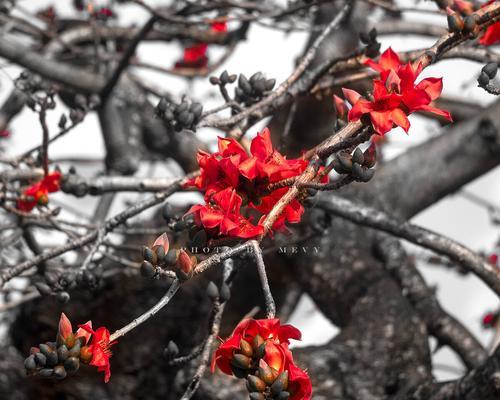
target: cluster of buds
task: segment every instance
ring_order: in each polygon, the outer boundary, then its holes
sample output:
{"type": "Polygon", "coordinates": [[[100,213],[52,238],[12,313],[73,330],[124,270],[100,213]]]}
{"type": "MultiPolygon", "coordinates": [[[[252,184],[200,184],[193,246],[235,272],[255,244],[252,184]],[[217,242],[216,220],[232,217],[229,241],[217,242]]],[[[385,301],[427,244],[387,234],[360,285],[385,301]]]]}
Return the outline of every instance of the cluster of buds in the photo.
{"type": "Polygon", "coordinates": [[[166,98],[162,97],[156,107],[156,115],[163,119],[168,125],[176,131],[180,131],[184,129],[194,130],[201,117],[203,109],[202,104],[195,102],[189,102],[184,100],[178,105],[168,102],[166,98]]]}
{"type": "Polygon", "coordinates": [[[233,373],[237,378],[246,378],[246,385],[249,392],[251,400],[277,399],[281,400],[285,400],[289,399],[290,395],[288,391],[288,371],[280,372],[269,366],[264,359],[266,350],[266,344],[263,338],[257,334],[251,344],[245,340],[241,338],[239,351],[235,352],[231,364],[233,373]]]}
{"type": "Polygon", "coordinates": [[[267,79],[262,72],[257,72],[248,79],[244,74],[240,74],[238,81],[238,87],[235,88],[235,100],[248,106],[261,100],[268,92],[272,90],[275,85],[276,81],[275,79],[267,79]]]}
{"type": "Polygon", "coordinates": [[[335,154],[332,163],[334,168],[337,173],[351,176],[355,180],[361,182],[368,182],[373,178],[375,171],[373,168],[376,163],[376,146],[372,144],[363,152],[359,147],[351,154],[342,152],[335,154]]]}
{"type": "Polygon", "coordinates": [[[64,379],[66,376],[74,374],[78,371],[81,363],[88,364],[92,358],[92,353],[87,345],[91,334],[80,327],[75,334],[73,333],[71,324],[63,312],[60,321],[56,341],[43,343],[36,347],[31,347],[30,354],[25,360],[24,365],[29,375],[37,375],[44,378],[64,379]]]}
{"type": "Polygon", "coordinates": [[[452,10],[451,8],[447,8],[447,19],[449,31],[455,33],[471,34],[475,36],[479,33],[479,29],[478,25],[479,15],[475,13],[471,13],[467,15],[463,16],[460,12],[452,10]]]}
{"type": "Polygon", "coordinates": [[[283,400],[311,400],[312,388],[308,375],[295,364],[292,354],[288,348],[290,339],[300,340],[301,334],[297,329],[290,325],[281,325],[279,319],[271,319],[259,320],[249,319],[241,322],[235,329],[232,335],[219,347],[214,356],[212,364],[212,371],[217,366],[222,372],[245,380],[251,400],[264,400],[268,399],[283,400]]]}
{"type": "Polygon", "coordinates": [[[377,32],[376,28],[372,28],[368,33],[364,32],[360,33],[360,41],[366,46],[364,50],[364,54],[368,57],[374,57],[378,56],[382,44],[377,41],[377,32]]]}
{"type": "Polygon", "coordinates": [[[497,73],[498,68],[498,64],[495,62],[490,62],[483,67],[480,74],[478,78],[478,84],[479,86],[484,88],[488,86],[490,84],[490,80],[494,79],[497,73]]]}
{"type": "Polygon", "coordinates": [[[165,268],[172,268],[179,280],[184,281],[191,277],[197,262],[197,258],[186,249],[170,249],[168,234],[164,233],[157,238],[151,247],[143,246],[143,261],[141,265],[141,274],[148,278],[159,277],[165,268]]]}
{"type": "Polygon", "coordinates": [[[55,93],[51,87],[38,74],[34,74],[28,71],[23,71],[14,82],[16,88],[26,95],[26,105],[31,109],[35,111],[37,110],[37,104],[40,108],[42,105],[47,109],[53,109],[57,106],[54,100],[55,93]],[[39,96],[34,96],[38,92],[43,92],[47,93],[47,97],[43,98],[39,96]]]}
{"type": "Polygon", "coordinates": [[[237,74],[230,74],[225,70],[218,76],[220,77],[212,76],[209,78],[209,82],[213,85],[216,85],[224,87],[228,84],[231,84],[235,82],[237,78],[237,74]]]}

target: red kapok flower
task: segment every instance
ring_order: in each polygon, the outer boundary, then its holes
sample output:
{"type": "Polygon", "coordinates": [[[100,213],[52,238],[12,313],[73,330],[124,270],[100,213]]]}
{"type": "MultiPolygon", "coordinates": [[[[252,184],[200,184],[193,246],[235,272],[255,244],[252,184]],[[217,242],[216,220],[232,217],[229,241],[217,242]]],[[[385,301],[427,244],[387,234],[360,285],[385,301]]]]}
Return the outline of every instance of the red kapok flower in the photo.
{"type": "Polygon", "coordinates": [[[99,327],[97,330],[93,330],[91,325],[88,323],[84,325],[80,325],[80,327],[92,335],[90,344],[88,346],[88,350],[92,353],[92,358],[89,364],[97,367],[99,372],[104,372],[104,380],[106,384],[109,380],[111,375],[109,358],[113,355],[110,350],[110,346],[116,343],[116,341],[110,343],[110,331],[104,327],[99,327]]]}
{"type": "Polygon", "coordinates": [[[366,100],[353,90],[344,89],[344,95],[353,106],[348,115],[349,121],[357,121],[364,115],[368,115],[376,133],[383,135],[396,126],[402,127],[407,133],[410,126],[407,116],[416,111],[420,111],[433,113],[451,121],[451,116],[447,111],[441,110],[430,105],[432,101],[438,98],[442,90],[442,78],[423,78],[418,84],[414,83],[423,69],[420,63],[416,66],[411,63],[401,64],[399,57],[390,47],[380,57],[379,61],[367,60],[366,64],[379,73],[381,80],[373,80],[373,101],[366,100]]]}
{"type": "Polygon", "coordinates": [[[277,376],[285,372],[288,374],[288,384],[285,390],[290,393],[289,400],[311,400],[312,388],[308,375],[295,364],[291,353],[288,348],[290,339],[300,340],[302,334],[296,328],[290,325],[281,325],[279,319],[265,319],[261,320],[247,319],[238,324],[231,336],[216,350],[212,362],[212,370],[214,371],[216,366],[224,373],[240,377],[244,375],[240,375],[241,370],[249,374],[255,374],[259,368],[270,369],[271,376],[269,380],[260,374],[261,379],[269,386],[277,376]]]}
{"type": "Polygon", "coordinates": [[[239,323],[231,335],[217,350],[214,355],[212,362],[212,370],[214,371],[216,366],[223,372],[229,375],[233,375],[233,370],[231,364],[234,354],[240,350],[242,340],[249,344],[254,343],[254,340],[261,344],[265,343],[266,352],[263,358],[266,363],[280,373],[284,370],[287,355],[284,349],[288,349],[289,339],[300,340],[302,335],[299,330],[290,325],[281,325],[279,319],[264,319],[260,320],[250,319],[246,319],[239,323]],[[259,337],[256,341],[257,335],[259,337]]]}
{"type": "Polygon", "coordinates": [[[245,238],[249,238],[257,236],[263,233],[263,227],[259,225],[255,226],[247,219],[240,214],[242,200],[235,190],[230,187],[218,192],[213,195],[209,204],[205,205],[194,205],[187,213],[193,213],[196,225],[203,226],[211,236],[225,236],[245,238]]]}
{"type": "Polygon", "coordinates": [[[40,181],[25,189],[21,197],[17,202],[17,208],[22,211],[29,212],[37,205],[45,205],[48,201],[48,193],[57,192],[60,188],[61,173],[58,170],[47,175],[40,181]]]}
{"type": "MultiPolygon", "coordinates": [[[[200,43],[196,43],[191,46],[185,48],[183,55],[182,60],[175,63],[175,68],[191,68],[196,69],[205,68],[208,63],[208,55],[207,57],[208,44],[202,42],[200,43]]],[[[215,22],[210,25],[210,31],[221,33],[227,32],[227,26],[226,22],[215,22]]]]}

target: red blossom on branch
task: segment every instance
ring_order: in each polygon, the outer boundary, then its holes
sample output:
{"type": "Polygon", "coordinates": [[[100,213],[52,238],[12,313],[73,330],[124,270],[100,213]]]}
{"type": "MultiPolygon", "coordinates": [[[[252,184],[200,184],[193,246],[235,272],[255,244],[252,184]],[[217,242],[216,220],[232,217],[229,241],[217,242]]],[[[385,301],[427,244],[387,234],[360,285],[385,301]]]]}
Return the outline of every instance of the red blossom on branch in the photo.
{"type": "Polygon", "coordinates": [[[27,212],[31,211],[36,205],[46,205],[48,202],[48,194],[59,191],[60,187],[61,173],[58,171],[54,171],[46,176],[41,180],[25,189],[22,194],[20,199],[17,202],[17,208],[22,211],[27,212]]]}
{"type": "Polygon", "coordinates": [[[109,358],[113,355],[110,350],[110,346],[118,342],[115,341],[110,343],[110,331],[104,327],[100,327],[93,331],[91,324],[87,323],[79,327],[91,334],[92,334],[91,341],[88,346],[88,350],[92,355],[90,365],[97,367],[99,372],[104,372],[104,380],[106,384],[109,380],[111,375],[109,358]]]}
{"type": "MultiPolygon", "coordinates": [[[[189,68],[196,69],[205,68],[208,64],[208,55],[207,57],[208,44],[203,42],[199,43],[196,43],[191,46],[185,48],[183,54],[182,60],[175,62],[175,68],[189,68]]],[[[213,32],[222,33],[227,32],[227,26],[226,22],[215,22],[210,25],[210,30],[213,32]]]]}
{"type": "MultiPolygon", "coordinates": [[[[252,140],[249,153],[233,138],[218,138],[218,151],[212,154],[201,151],[197,154],[201,174],[187,183],[188,186],[195,186],[205,193],[205,205],[195,205],[188,212],[194,214],[196,224],[204,228],[211,237],[220,236],[247,238],[254,237],[263,233],[262,223],[267,215],[287,191],[288,187],[278,187],[272,190],[269,185],[298,176],[306,169],[308,162],[303,159],[288,159],[275,149],[271,141],[270,131],[266,128],[252,140]],[[260,215],[259,225],[253,225],[250,219],[242,215],[243,207],[251,214],[260,215]]],[[[285,230],[285,223],[299,223],[304,210],[302,204],[294,198],[284,209],[273,225],[274,230],[285,230]]],[[[327,182],[329,176],[324,176],[320,181],[327,182]]]]}
{"type": "Polygon", "coordinates": [[[291,339],[301,340],[301,332],[291,325],[281,325],[279,319],[266,319],[260,320],[248,319],[239,323],[230,337],[216,350],[212,362],[212,372],[217,367],[225,374],[247,378],[250,392],[260,392],[265,393],[271,387],[276,388],[276,381],[281,385],[280,390],[287,392],[290,400],[310,400],[312,395],[312,386],[308,375],[295,364],[292,354],[288,348],[291,339]]]}
{"type": "Polygon", "coordinates": [[[446,111],[434,107],[430,104],[440,96],[442,89],[442,78],[426,78],[417,83],[415,83],[423,68],[421,64],[414,65],[411,63],[401,64],[399,57],[390,47],[381,56],[378,63],[370,59],[365,63],[379,73],[381,78],[373,80],[373,100],[367,100],[355,91],[348,89],[344,89],[344,95],[353,106],[348,115],[349,121],[357,121],[367,114],[376,133],[383,135],[398,125],[407,132],[411,126],[407,116],[414,112],[419,111],[432,113],[451,121],[451,115],[446,111]]]}

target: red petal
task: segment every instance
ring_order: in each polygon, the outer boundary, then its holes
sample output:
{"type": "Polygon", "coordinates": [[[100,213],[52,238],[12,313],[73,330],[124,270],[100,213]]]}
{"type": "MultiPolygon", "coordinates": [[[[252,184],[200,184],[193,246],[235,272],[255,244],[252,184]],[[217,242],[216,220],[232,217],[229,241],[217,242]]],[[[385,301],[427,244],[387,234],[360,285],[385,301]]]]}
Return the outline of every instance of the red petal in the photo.
{"type": "Polygon", "coordinates": [[[252,155],[256,157],[259,160],[264,161],[274,152],[273,146],[271,140],[269,128],[265,128],[262,132],[258,134],[252,141],[251,146],[251,151],[252,155]]]}
{"type": "Polygon", "coordinates": [[[391,118],[395,124],[399,126],[405,130],[407,133],[410,127],[410,123],[406,115],[401,109],[397,108],[391,112],[391,118]]]}
{"type": "Polygon", "coordinates": [[[372,111],[370,114],[370,118],[372,122],[373,127],[376,132],[382,135],[390,131],[393,127],[393,122],[390,117],[391,111],[387,111],[381,112],[372,111]]]}
{"type": "Polygon", "coordinates": [[[166,254],[168,252],[169,248],[169,241],[168,237],[166,233],[164,233],[158,237],[153,244],[153,248],[155,246],[160,246],[164,248],[166,254]]]}
{"type": "Polygon", "coordinates": [[[361,95],[357,92],[351,89],[343,88],[342,89],[344,96],[351,105],[352,105],[356,104],[361,97],[361,95]]]}

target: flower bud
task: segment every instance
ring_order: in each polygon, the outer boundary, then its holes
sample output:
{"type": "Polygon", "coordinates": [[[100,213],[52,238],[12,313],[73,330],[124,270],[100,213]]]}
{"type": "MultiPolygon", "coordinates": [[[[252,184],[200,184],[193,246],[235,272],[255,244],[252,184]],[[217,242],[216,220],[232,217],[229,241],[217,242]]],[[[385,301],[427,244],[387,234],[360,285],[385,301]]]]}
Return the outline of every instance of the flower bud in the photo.
{"type": "Polygon", "coordinates": [[[211,281],[210,281],[207,287],[207,291],[206,291],[209,298],[213,301],[215,301],[219,296],[219,291],[215,283],[211,281]]]}
{"type": "Polygon", "coordinates": [[[154,265],[156,265],[157,261],[157,256],[155,252],[153,250],[146,246],[144,246],[143,249],[143,259],[149,262],[154,265]]]}
{"type": "Polygon", "coordinates": [[[290,393],[286,391],[282,391],[277,397],[274,398],[277,400],[288,400],[290,396],[290,393]]]}
{"type": "Polygon", "coordinates": [[[268,385],[272,385],[276,378],[276,376],[274,373],[272,368],[262,359],[259,361],[258,376],[268,385]]]}
{"type": "Polygon", "coordinates": [[[362,180],[363,174],[363,169],[360,164],[356,163],[355,162],[352,166],[352,176],[357,180],[362,180]]]}
{"type": "Polygon", "coordinates": [[[151,278],[155,276],[155,267],[148,261],[144,260],[142,264],[140,269],[142,276],[146,277],[147,278],[151,278]]]}
{"type": "Polygon", "coordinates": [[[254,338],[252,344],[253,349],[256,350],[264,343],[264,339],[258,333],[254,338]]]}
{"type": "Polygon", "coordinates": [[[255,355],[256,353],[256,358],[261,359],[265,357],[266,353],[266,344],[264,343],[257,348],[255,355]]]}
{"type": "Polygon", "coordinates": [[[54,367],[53,372],[54,377],[58,379],[64,379],[67,375],[67,373],[64,367],[65,366],[59,365],[54,367]]]}
{"type": "Polygon", "coordinates": [[[487,64],[482,68],[482,72],[486,73],[490,79],[490,80],[494,78],[496,76],[498,68],[498,64],[495,62],[491,62],[487,64]]]}
{"type": "Polygon", "coordinates": [[[252,360],[248,357],[242,354],[234,354],[232,359],[231,361],[231,365],[237,368],[241,369],[246,370],[250,369],[252,360]]]}
{"type": "Polygon", "coordinates": [[[248,375],[248,371],[244,369],[238,368],[232,365],[231,364],[231,369],[235,377],[242,379],[246,377],[248,375]]]}
{"type": "Polygon", "coordinates": [[[247,380],[247,387],[249,392],[264,392],[266,388],[266,385],[262,380],[257,377],[253,375],[248,375],[247,380]]]}
{"type": "Polygon", "coordinates": [[[35,359],[35,355],[31,354],[30,356],[25,359],[24,364],[25,368],[30,372],[35,370],[37,366],[35,359]]]}
{"type": "Polygon", "coordinates": [[[358,146],[354,152],[352,156],[352,162],[360,164],[364,164],[364,156],[362,151],[358,146]]]}
{"type": "Polygon", "coordinates": [[[241,339],[240,342],[240,350],[242,354],[248,357],[252,357],[254,352],[252,347],[251,344],[244,339],[241,339]]]}
{"type": "Polygon", "coordinates": [[[52,294],[52,289],[46,283],[42,282],[38,282],[34,284],[37,290],[38,290],[41,295],[48,295],[52,294]]]}
{"type": "Polygon", "coordinates": [[[62,291],[57,293],[56,297],[59,302],[63,304],[67,303],[70,299],[70,297],[69,293],[65,291],[62,291]]]}
{"type": "Polygon", "coordinates": [[[341,168],[344,173],[347,173],[351,171],[352,169],[352,162],[351,157],[345,154],[339,154],[337,157],[338,160],[341,168]]]}
{"type": "Polygon", "coordinates": [[[68,351],[67,347],[63,344],[57,350],[57,352],[58,358],[60,362],[64,362],[68,357],[68,351]]]}
{"type": "Polygon", "coordinates": [[[376,146],[373,142],[365,151],[363,154],[364,158],[364,165],[368,168],[372,168],[376,163],[377,155],[376,146]]]}
{"type": "Polygon", "coordinates": [[[74,345],[68,352],[68,357],[79,357],[81,349],[81,346],[80,341],[76,341],[74,345]]]}
{"type": "Polygon", "coordinates": [[[39,376],[47,378],[52,376],[53,372],[53,369],[43,368],[38,372],[39,376]]]}
{"type": "Polygon", "coordinates": [[[485,86],[489,83],[490,79],[488,75],[483,71],[482,71],[479,76],[477,80],[480,87],[481,86],[485,86]]]}
{"type": "Polygon", "coordinates": [[[88,346],[83,346],[80,351],[79,355],[79,359],[84,363],[87,364],[91,361],[92,357],[92,352],[90,347],[88,346]]]}
{"type": "Polygon", "coordinates": [[[46,364],[46,356],[40,352],[39,352],[34,355],[34,356],[36,363],[39,367],[44,367],[46,364]]]}
{"type": "Polygon", "coordinates": [[[73,334],[69,334],[64,340],[64,343],[68,349],[72,348],[75,345],[76,341],[75,337],[73,334]]]}
{"type": "Polygon", "coordinates": [[[80,360],[76,357],[69,357],[64,363],[64,367],[67,372],[70,373],[75,373],[79,368],[80,360]]]}
{"type": "Polygon", "coordinates": [[[165,256],[163,261],[165,265],[170,266],[175,265],[177,258],[177,254],[175,250],[173,249],[171,249],[165,256]]]}
{"type": "Polygon", "coordinates": [[[172,358],[176,357],[179,353],[179,349],[177,345],[174,341],[170,340],[168,344],[164,352],[164,353],[168,358],[172,358]]]}
{"type": "Polygon", "coordinates": [[[462,31],[464,27],[464,22],[460,15],[457,13],[452,13],[454,14],[450,14],[447,16],[448,28],[450,32],[452,32],[457,33],[462,31]]]}
{"type": "Polygon", "coordinates": [[[288,371],[284,371],[277,377],[275,381],[271,386],[271,393],[275,396],[279,394],[288,388],[288,371]]]}
{"type": "Polygon", "coordinates": [[[165,220],[168,221],[173,217],[173,210],[171,204],[167,202],[163,207],[162,210],[162,215],[165,220]]]}
{"type": "Polygon", "coordinates": [[[466,33],[474,33],[474,35],[477,31],[477,18],[478,18],[477,14],[472,14],[464,18],[464,27],[463,31],[466,33]]]}
{"type": "Polygon", "coordinates": [[[223,283],[220,289],[220,295],[219,297],[221,302],[223,303],[229,300],[231,296],[231,292],[229,286],[225,283],[223,283]]]}

